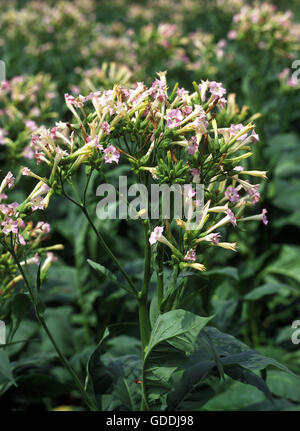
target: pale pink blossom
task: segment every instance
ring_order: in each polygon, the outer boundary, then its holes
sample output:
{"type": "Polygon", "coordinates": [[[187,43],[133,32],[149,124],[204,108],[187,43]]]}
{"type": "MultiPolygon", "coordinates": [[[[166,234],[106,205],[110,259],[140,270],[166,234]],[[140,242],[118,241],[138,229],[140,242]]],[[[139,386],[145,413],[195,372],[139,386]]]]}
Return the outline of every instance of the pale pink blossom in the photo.
{"type": "Polygon", "coordinates": [[[151,246],[157,242],[162,236],[164,228],[159,226],[155,227],[155,228],[153,232],[152,231],[149,238],[149,242],[151,246]]]}
{"type": "Polygon", "coordinates": [[[221,98],[222,97],[226,94],[226,89],[223,88],[223,84],[221,82],[211,81],[209,85],[209,87],[210,91],[213,96],[221,98]]]}
{"type": "Polygon", "coordinates": [[[120,155],[120,152],[112,145],[111,145],[108,147],[103,151],[105,155],[104,157],[105,163],[109,163],[110,164],[114,162],[118,164],[120,155]]]}
{"type": "Polygon", "coordinates": [[[196,136],[194,136],[188,141],[187,152],[191,155],[193,155],[198,149],[198,145],[196,136]]]}
{"type": "Polygon", "coordinates": [[[240,198],[239,194],[237,189],[233,187],[228,187],[226,191],[225,190],[225,195],[228,199],[229,201],[233,202],[237,202],[240,198]]]}
{"type": "Polygon", "coordinates": [[[14,220],[10,219],[12,218],[7,218],[6,220],[1,223],[1,224],[3,227],[3,229],[2,230],[5,235],[7,235],[11,232],[12,233],[18,233],[18,221],[14,220]]]}
{"type": "Polygon", "coordinates": [[[236,219],[234,214],[233,211],[228,208],[227,210],[226,208],[226,212],[229,218],[229,221],[233,224],[231,225],[236,226],[236,219]]]}
{"type": "Polygon", "coordinates": [[[45,206],[45,204],[43,198],[39,195],[30,200],[30,203],[32,211],[39,210],[37,209],[44,210],[45,206]]]}
{"type": "Polygon", "coordinates": [[[166,116],[167,124],[166,124],[168,128],[171,128],[178,127],[183,119],[183,115],[181,111],[178,109],[173,109],[169,112],[168,112],[166,116]]]}
{"type": "Polygon", "coordinates": [[[110,133],[110,127],[109,123],[105,121],[105,122],[102,123],[101,127],[104,131],[106,135],[109,135],[110,133]]]}
{"type": "Polygon", "coordinates": [[[184,260],[189,261],[196,261],[196,254],[194,250],[192,249],[190,249],[190,251],[189,249],[184,257],[184,260]]]}

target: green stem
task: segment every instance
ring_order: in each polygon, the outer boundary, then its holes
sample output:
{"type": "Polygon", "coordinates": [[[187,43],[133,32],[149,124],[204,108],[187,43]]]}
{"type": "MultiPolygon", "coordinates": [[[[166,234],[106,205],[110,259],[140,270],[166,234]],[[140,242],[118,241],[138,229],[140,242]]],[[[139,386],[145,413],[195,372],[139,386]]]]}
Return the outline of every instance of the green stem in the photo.
{"type": "Polygon", "coordinates": [[[163,300],[164,289],[163,268],[163,249],[162,244],[158,244],[157,265],[156,269],[157,277],[157,296],[158,308],[158,312],[160,312],[160,307],[163,300]]]}
{"type": "Polygon", "coordinates": [[[148,229],[148,225],[145,223],[145,259],[144,276],[142,288],[141,292],[139,292],[138,303],[139,301],[139,314],[140,330],[143,352],[143,358],[145,353],[145,349],[148,344],[150,336],[150,326],[147,305],[148,296],[149,284],[151,276],[151,251],[149,241],[148,229]]]}
{"type": "Polygon", "coordinates": [[[44,319],[40,314],[37,302],[34,295],[33,291],[30,285],[23,269],[13,249],[9,250],[13,257],[23,278],[31,298],[34,308],[37,319],[45,331],[49,339],[57,353],[61,361],[70,374],[73,379],[75,384],[80,392],[84,401],[87,405],[91,411],[99,411],[93,399],[89,396],[76,373],[68,361],[60,350],[47,325],[44,319]]]}
{"type": "MultiPolygon", "coordinates": [[[[139,318],[140,332],[142,347],[142,355],[144,360],[146,348],[149,342],[151,333],[150,326],[148,310],[147,305],[149,286],[150,281],[151,277],[151,250],[149,242],[149,233],[148,231],[149,223],[145,223],[145,257],[144,276],[142,288],[141,292],[139,294],[138,302],[139,318]]],[[[146,402],[144,398],[144,390],[143,393],[140,411],[148,410],[146,402]]]]}

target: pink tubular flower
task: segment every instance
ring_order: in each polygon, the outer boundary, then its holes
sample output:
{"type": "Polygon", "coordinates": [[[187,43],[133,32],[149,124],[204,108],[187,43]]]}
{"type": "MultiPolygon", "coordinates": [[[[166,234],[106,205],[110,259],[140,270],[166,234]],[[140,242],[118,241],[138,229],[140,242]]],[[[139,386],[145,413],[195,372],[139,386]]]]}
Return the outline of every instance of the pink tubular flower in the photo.
{"type": "Polygon", "coordinates": [[[198,149],[198,145],[196,136],[194,136],[188,141],[187,152],[191,155],[193,155],[198,149]]]}
{"type": "Polygon", "coordinates": [[[14,178],[13,174],[9,171],[3,180],[0,186],[0,190],[1,192],[6,188],[4,187],[8,186],[8,188],[12,188],[14,185],[15,178],[14,178]]]}
{"type": "Polygon", "coordinates": [[[38,229],[42,231],[44,233],[49,233],[50,231],[50,226],[49,224],[42,221],[39,221],[36,226],[36,229],[38,229]]]}
{"type": "Polygon", "coordinates": [[[18,221],[15,221],[10,218],[7,218],[7,220],[3,221],[1,225],[3,226],[3,228],[2,230],[5,235],[8,235],[10,232],[18,234],[18,221]]]}
{"type": "Polygon", "coordinates": [[[228,187],[225,193],[225,195],[228,199],[228,200],[232,202],[236,202],[238,201],[240,197],[236,188],[232,187],[228,187]]]}
{"type": "Polygon", "coordinates": [[[239,165],[237,166],[236,166],[232,169],[235,171],[243,171],[244,169],[245,168],[239,165]]]}
{"type": "Polygon", "coordinates": [[[109,135],[110,133],[110,127],[109,123],[105,121],[105,122],[102,123],[101,127],[104,131],[106,135],[109,135]]]}
{"type": "Polygon", "coordinates": [[[192,176],[193,174],[193,182],[198,183],[200,183],[200,170],[196,168],[192,168],[190,169],[192,176]]]}
{"type": "Polygon", "coordinates": [[[222,97],[226,94],[226,89],[223,88],[223,84],[221,82],[211,81],[210,84],[209,88],[211,93],[213,96],[221,98],[222,97]]]}
{"type": "Polygon", "coordinates": [[[27,176],[29,176],[31,172],[31,171],[28,167],[24,167],[22,170],[22,175],[27,176]]]}
{"type": "Polygon", "coordinates": [[[74,96],[71,95],[67,93],[64,94],[64,95],[66,102],[68,102],[73,105],[74,103],[75,105],[75,100],[74,96]]]}
{"type": "Polygon", "coordinates": [[[262,221],[264,225],[267,225],[268,224],[268,220],[266,214],[267,214],[267,210],[265,209],[263,209],[262,212],[262,221]]]}
{"type": "Polygon", "coordinates": [[[104,157],[105,163],[109,163],[110,165],[113,161],[114,162],[118,164],[120,155],[120,152],[112,145],[111,145],[108,147],[103,151],[105,155],[104,157]]]}
{"type": "Polygon", "coordinates": [[[32,211],[39,210],[37,209],[44,210],[45,206],[43,198],[39,195],[37,195],[37,196],[31,199],[30,202],[31,207],[32,211]]]}
{"type": "Polygon", "coordinates": [[[252,130],[252,132],[250,136],[251,141],[253,142],[257,142],[259,141],[259,137],[258,134],[256,134],[255,130],[252,130]]]}
{"type": "Polygon", "coordinates": [[[287,84],[288,86],[293,88],[297,87],[299,83],[297,78],[296,78],[292,76],[292,77],[289,78],[287,82],[287,84]]]}
{"type": "Polygon", "coordinates": [[[27,158],[28,159],[33,159],[34,157],[34,152],[31,148],[30,145],[27,145],[24,150],[23,153],[23,157],[27,158]]]}
{"type": "Polygon", "coordinates": [[[235,30],[230,30],[227,35],[227,37],[229,40],[233,40],[237,38],[237,31],[235,30]]]}
{"type": "Polygon", "coordinates": [[[196,193],[191,184],[186,184],[183,186],[184,196],[189,199],[192,198],[196,195],[196,193]]]}
{"type": "Polygon", "coordinates": [[[227,100],[223,97],[221,98],[220,98],[218,102],[218,106],[222,109],[224,109],[227,103],[227,100]]]}
{"type": "Polygon", "coordinates": [[[24,238],[21,234],[18,235],[19,243],[22,245],[26,245],[26,242],[24,238]]]}
{"type": "Polygon", "coordinates": [[[252,199],[253,204],[256,204],[260,199],[260,193],[258,191],[259,185],[254,185],[251,189],[250,188],[248,192],[249,194],[249,195],[252,199]]]}
{"type": "Polygon", "coordinates": [[[172,109],[171,111],[167,113],[166,117],[167,123],[167,127],[170,128],[178,127],[183,119],[183,115],[181,111],[178,109],[172,109]]]}
{"type": "Polygon", "coordinates": [[[189,249],[191,250],[187,251],[186,256],[185,254],[184,260],[189,261],[196,261],[196,254],[194,250],[193,249],[189,249]]]}
{"type": "MultiPolygon", "coordinates": [[[[236,124],[238,125],[231,124],[230,129],[230,137],[234,137],[235,136],[244,128],[243,124],[239,123],[241,124],[236,124]]],[[[237,141],[239,141],[243,140],[247,137],[247,133],[245,134],[244,134],[237,139],[237,141]]]]}
{"type": "Polygon", "coordinates": [[[38,127],[35,121],[31,120],[26,120],[25,122],[25,126],[32,131],[36,131],[38,128],[38,127]]]}
{"type": "Polygon", "coordinates": [[[202,239],[209,242],[211,242],[215,245],[217,245],[219,242],[221,237],[220,233],[212,233],[207,235],[202,239]]]}
{"type": "Polygon", "coordinates": [[[178,96],[182,99],[184,100],[184,96],[188,95],[189,93],[189,91],[188,91],[183,88],[178,88],[176,91],[177,96],[178,96]]]}
{"type": "Polygon", "coordinates": [[[183,114],[187,116],[188,115],[192,113],[193,111],[192,107],[189,105],[187,105],[183,107],[182,106],[181,110],[183,113],[183,114]]]}
{"type": "Polygon", "coordinates": [[[205,116],[201,115],[202,116],[197,117],[192,124],[195,126],[196,131],[202,134],[208,133],[206,129],[208,125],[208,123],[205,119],[205,116]]]}
{"type": "Polygon", "coordinates": [[[153,233],[152,231],[149,238],[149,242],[151,246],[157,242],[162,235],[164,228],[159,226],[158,226],[154,229],[153,233]]]}
{"type": "Polygon", "coordinates": [[[230,221],[235,228],[236,224],[236,219],[234,213],[228,208],[226,211],[226,213],[229,217],[230,221]]]}
{"type": "Polygon", "coordinates": [[[5,145],[5,138],[8,134],[6,130],[1,128],[0,129],[0,145],[5,145]]]}

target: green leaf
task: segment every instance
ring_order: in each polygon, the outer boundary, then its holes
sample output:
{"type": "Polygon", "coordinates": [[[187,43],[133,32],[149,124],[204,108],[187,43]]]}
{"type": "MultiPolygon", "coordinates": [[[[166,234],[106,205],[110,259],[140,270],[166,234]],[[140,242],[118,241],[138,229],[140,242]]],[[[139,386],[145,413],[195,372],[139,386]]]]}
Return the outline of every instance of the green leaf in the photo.
{"type": "Polygon", "coordinates": [[[181,309],[168,312],[158,317],[153,328],[150,340],[146,350],[143,367],[143,385],[144,397],[149,409],[154,410],[160,406],[167,394],[172,389],[171,380],[173,373],[184,364],[188,357],[193,352],[195,342],[198,335],[201,330],[213,317],[201,317],[181,309]]]}
{"type": "Polygon", "coordinates": [[[259,299],[265,296],[274,294],[280,292],[280,290],[285,288],[287,286],[283,285],[270,283],[267,283],[254,289],[250,292],[244,296],[244,299],[250,301],[254,301],[259,299]]]}
{"type": "Polygon", "coordinates": [[[215,270],[206,271],[204,274],[204,276],[208,276],[219,275],[223,276],[225,275],[234,278],[235,280],[239,280],[239,276],[237,268],[229,266],[226,266],[228,267],[213,269],[215,270]]]}
{"type": "Polygon", "coordinates": [[[93,261],[89,259],[87,259],[87,261],[92,268],[101,274],[107,279],[115,283],[120,287],[127,291],[128,293],[133,294],[133,291],[129,288],[120,283],[115,275],[109,270],[100,264],[93,261]]]}
{"type": "Polygon", "coordinates": [[[293,279],[300,283],[300,248],[295,246],[284,245],[281,250],[279,257],[277,257],[276,261],[270,265],[265,269],[265,273],[273,273],[282,275],[293,279]]]}
{"type": "Polygon", "coordinates": [[[273,370],[268,373],[267,382],[268,385],[273,394],[280,397],[291,400],[291,401],[300,402],[300,379],[278,370],[273,370]]]}
{"type": "Polygon", "coordinates": [[[127,355],[116,358],[110,358],[105,361],[107,367],[114,379],[113,384],[113,389],[110,395],[103,397],[103,410],[117,410],[136,411],[140,409],[141,399],[142,398],[141,389],[142,361],[137,355],[127,355]]]}
{"type": "Polygon", "coordinates": [[[89,259],[87,259],[87,261],[92,268],[103,275],[105,278],[116,283],[118,283],[117,277],[109,270],[100,264],[93,261],[89,259]]]}
{"type": "Polygon", "coordinates": [[[273,400],[271,392],[264,380],[262,378],[251,371],[238,366],[233,366],[235,367],[226,367],[225,371],[228,376],[235,380],[237,380],[245,384],[247,384],[251,385],[255,387],[264,393],[267,398],[273,403],[273,400]]]}
{"type": "Polygon", "coordinates": [[[112,381],[112,378],[103,364],[101,360],[101,353],[103,341],[109,336],[109,332],[107,328],[102,337],[97,345],[90,355],[90,356],[87,362],[86,370],[86,374],[85,389],[91,392],[94,399],[99,408],[101,408],[101,395],[104,394],[111,385],[112,381]]]}
{"type": "Polygon", "coordinates": [[[12,366],[9,360],[9,358],[7,352],[1,349],[0,352],[0,385],[6,384],[9,383],[14,383],[13,370],[12,366]]]}

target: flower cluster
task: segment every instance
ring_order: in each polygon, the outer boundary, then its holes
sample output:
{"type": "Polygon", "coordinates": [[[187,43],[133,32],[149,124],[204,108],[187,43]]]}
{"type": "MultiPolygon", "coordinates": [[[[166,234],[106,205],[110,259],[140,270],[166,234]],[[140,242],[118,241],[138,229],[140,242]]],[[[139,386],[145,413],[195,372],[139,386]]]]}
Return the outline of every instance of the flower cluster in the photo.
{"type": "Polygon", "coordinates": [[[13,253],[19,258],[21,266],[34,264],[41,265],[41,279],[45,278],[51,263],[55,261],[56,257],[53,253],[54,250],[60,250],[64,247],[59,244],[47,247],[42,247],[41,242],[49,238],[50,228],[49,222],[39,221],[35,224],[31,221],[26,221],[26,212],[30,211],[30,206],[34,211],[36,205],[40,205],[39,208],[45,208],[35,201],[41,194],[40,189],[36,188],[26,201],[21,205],[16,201],[8,203],[9,197],[7,193],[14,187],[15,179],[12,173],[9,171],[2,181],[0,187],[0,266],[1,270],[0,283],[0,302],[10,296],[16,283],[22,280],[22,275],[18,271],[17,263],[13,257],[13,253]],[[46,257],[42,263],[41,261],[44,256],[46,257]]]}
{"type": "MultiPolygon", "coordinates": [[[[157,226],[150,236],[150,243],[163,242],[171,249],[173,262],[186,266],[196,259],[197,249],[205,245],[217,246],[232,250],[236,249],[236,243],[220,242],[221,234],[218,229],[229,224],[235,227],[241,222],[252,220],[261,220],[267,225],[266,210],[246,218],[243,214],[245,209],[257,204],[260,199],[259,184],[250,184],[248,177],[266,178],[266,172],[246,169],[240,164],[252,155],[251,148],[259,139],[252,123],[232,122],[245,117],[245,111],[236,117],[228,114],[235,107],[234,96],[230,95],[227,102],[226,90],[219,81],[202,81],[198,84],[193,83],[194,92],[176,85],[170,95],[165,72],[161,72],[149,87],[139,81],[132,89],[115,85],[112,90],[94,91],[86,96],[65,94],[66,105],[74,115],[74,123],[59,122],[51,129],[42,128],[32,136],[31,146],[38,164],[42,163],[48,165],[49,175],[45,181],[27,168],[23,169],[23,174],[38,178],[40,186],[27,203],[33,209],[42,208],[53,192],[59,192],[65,181],[70,179],[75,171],[83,164],[100,172],[119,162],[129,163],[137,177],[159,184],[190,184],[186,194],[194,200],[193,207],[197,207],[195,184],[202,182],[205,192],[205,203],[197,226],[190,230],[191,220],[176,220],[178,226],[184,230],[183,250],[169,229],[169,240],[163,234],[164,226],[157,226]],[[45,199],[41,195],[42,191],[48,195],[45,199]]],[[[196,270],[205,267],[195,265],[196,270]]]]}
{"type": "Polygon", "coordinates": [[[259,50],[271,50],[282,56],[288,56],[288,58],[294,58],[293,51],[298,50],[299,39],[300,35],[300,27],[293,22],[293,13],[289,10],[285,12],[277,11],[276,6],[266,3],[257,2],[252,6],[246,5],[242,7],[240,11],[233,16],[233,26],[227,36],[229,40],[236,40],[241,43],[251,43],[251,46],[256,45],[259,50]]]}
{"type": "Polygon", "coordinates": [[[54,100],[57,96],[55,85],[51,80],[48,74],[40,73],[34,76],[16,76],[9,80],[0,83],[0,145],[6,146],[8,163],[11,164],[21,157],[33,158],[33,155],[27,146],[29,140],[32,133],[37,130],[40,124],[46,121],[50,118],[55,118],[56,114],[52,109],[54,100]]]}

